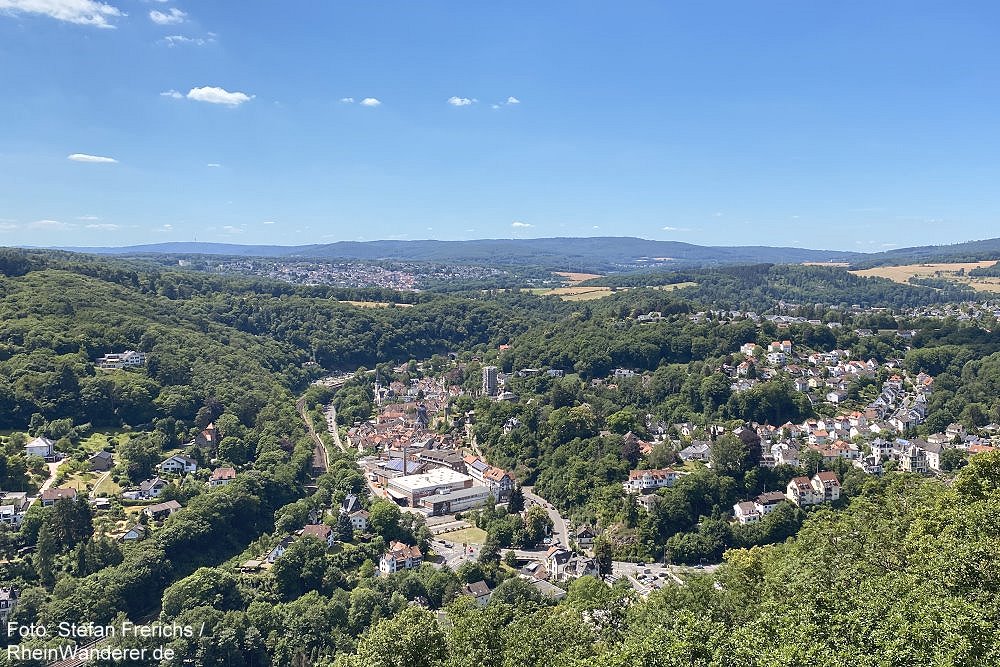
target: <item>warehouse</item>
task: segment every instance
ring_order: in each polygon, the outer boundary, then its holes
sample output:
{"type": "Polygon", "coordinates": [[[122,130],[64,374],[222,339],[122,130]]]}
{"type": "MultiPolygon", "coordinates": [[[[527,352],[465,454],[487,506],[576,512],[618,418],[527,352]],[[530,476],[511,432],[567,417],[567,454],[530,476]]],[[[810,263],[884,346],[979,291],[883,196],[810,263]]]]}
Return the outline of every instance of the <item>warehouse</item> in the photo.
{"type": "Polygon", "coordinates": [[[490,488],[479,486],[471,487],[443,493],[436,493],[422,497],[419,502],[422,507],[428,510],[432,516],[436,516],[461,512],[483,505],[490,496],[490,488]]]}
{"type": "Polygon", "coordinates": [[[426,496],[436,493],[447,493],[471,487],[474,480],[469,476],[447,468],[438,468],[422,474],[406,475],[387,480],[387,492],[398,504],[414,507],[418,506],[420,499],[426,496]]]}

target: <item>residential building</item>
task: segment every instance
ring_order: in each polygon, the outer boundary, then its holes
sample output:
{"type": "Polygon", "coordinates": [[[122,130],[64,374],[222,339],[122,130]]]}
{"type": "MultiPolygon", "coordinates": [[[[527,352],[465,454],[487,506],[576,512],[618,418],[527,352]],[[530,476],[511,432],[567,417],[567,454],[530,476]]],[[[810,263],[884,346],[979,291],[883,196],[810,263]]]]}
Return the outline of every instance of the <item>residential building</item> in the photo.
{"type": "Polygon", "coordinates": [[[328,526],[324,524],[306,525],[299,533],[303,536],[310,536],[315,538],[326,544],[328,548],[333,546],[336,541],[332,529],[328,526]]]}
{"type": "Polygon", "coordinates": [[[902,444],[902,448],[898,456],[899,470],[906,472],[926,474],[929,469],[926,451],[908,441],[900,440],[896,442],[902,444]]]}
{"type": "Polygon", "coordinates": [[[628,493],[647,493],[654,490],[672,485],[678,479],[679,475],[674,469],[666,468],[667,469],[644,470],[634,470],[629,472],[629,480],[623,483],[624,490],[628,493]]]}
{"type": "Polygon", "coordinates": [[[106,354],[97,359],[97,364],[100,368],[111,369],[117,369],[142,366],[146,363],[146,353],[131,350],[127,350],[121,353],[114,353],[106,354]]]}
{"type": "Polygon", "coordinates": [[[213,471],[208,482],[209,486],[215,488],[213,487],[223,486],[235,480],[236,476],[236,472],[234,468],[230,467],[221,467],[214,470],[213,471]]]}
{"type": "Polygon", "coordinates": [[[352,529],[361,532],[367,531],[369,513],[364,508],[348,514],[352,527],[352,529]]]}
{"type": "Polygon", "coordinates": [[[16,608],[20,593],[19,589],[8,587],[0,588],[0,622],[5,624],[10,616],[16,608]]]}
{"type": "Polygon", "coordinates": [[[167,486],[168,482],[157,476],[143,481],[140,485],[138,495],[140,498],[147,499],[158,497],[167,486]]]}
{"type": "Polygon", "coordinates": [[[476,601],[479,606],[486,606],[490,599],[492,592],[488,584],[482,580],[464,585],[462,590],[463,594],[472,596],[476,601]]]}
{"type": "Polygon", "coordinates": [[[486,396],[496,396],[499,389],[499,369],[495,366],[486,366],[482,368],[482,393],[486,396]]]}
{"type": "Polygon", "coordinates": [[[287,535],[280,540],[279,543],[268,552],[265,557],[265,561],[270,564],[275,563],[284,553],[294,540],[294,539],[291,535],[287,535]]]}
{"type": "Polygon", "coordinates": [[[152,505],[145,507],[142,511],[149,519],[159,520],[165,519],[182,508],[177,500],[171,500],[165,502],[152,505]]]}
{"type": "Polygon", "coordinates": [[[464,462],[466,471],[476,482],[488,488],[498,502],[506,502],[513,488],[513,477],[503,469],[492,466],[480,457],[472,456],[466,456],[464,462]]]}
{"type": "Polygon", "coordinates": [[[575,535],[575,541],[580,547],[587,548],[591,547],[597,535],[595,530],[590,526],[585,524],[577,529],[575,535]]]}
{"type": "Polygon", "coordinates": [[[681,450],[678,455],[682,460],[687,461],[692,460],[706,462],[710,459],[710,445],[708,442],[696,441],[690,445],[681,450]]]}
{"type": "Polygon", "coordinates": [[[54,457],[54,443],[51,439],[44,437],[36,437],[25,445],[25,455],[30,456],[38,456],[47,459],[54,457]]]}
{"type": "Polygon", "coordinates": [[[786,496],[790,501],[799,506],[804,506],[812,504],[812,499],[813,487],[808,477],[796,477],[789,481],[786,491],[786,496]]]}
{"type": "Polygon", "coordinates": [[[77,498],[77,492],[75,488],[50,488],[43,491],[40,496],[42,506],[45,507],[53,505],[58,501],[63,499],[74,500],[77,498]]]}
{"type": "Polygon", "coordinates": [[[387,551],[380,560],[379,569],[383,574],[391,574],[404,569],[410,569],[419,567],[422,562],[422,554],[419,548],[415,546],[410,546],[394,540],[390,545],[387,551]]]}
{"type": "Polygon", "coordinates": [[[147,532],[146,527],[141,524],[136,524],[118,537],[119,541],[126,542],[134,542],[139,541],[145,538],[147,532]]]}
{"type": "Polygon", "coordinates": [[[198,464],[192,457],[184,454],[177,454],[166,459],[159,464],[158,468],[161,472],[166,473],[178,474],[194,472],[197,470],[198,464]]]}
{"type": "Polygon", "coordinates": [[[110,452],[101,450],[95,453],[89,459],[91,470],[99,472],[105,472],[111,469],[114,465],[113,454],[110,452]]]}
{"type": "Polygon", "coordinates": [[[745,501],[734,504],[734,514],[738,524],[745,525],[758,522],[761,517],[760,513],[754,503],[750,501],[745,501]]]}

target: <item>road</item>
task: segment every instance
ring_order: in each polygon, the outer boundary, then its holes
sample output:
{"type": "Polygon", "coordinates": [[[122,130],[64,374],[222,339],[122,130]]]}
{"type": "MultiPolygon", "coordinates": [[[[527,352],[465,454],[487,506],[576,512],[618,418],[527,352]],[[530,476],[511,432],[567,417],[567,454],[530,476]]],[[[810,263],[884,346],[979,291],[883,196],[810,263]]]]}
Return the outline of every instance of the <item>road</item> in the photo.
{"type": "Polygon", "coordinates": [[[558,543],[568,547],[570,543],[568,527],[564,519],[554,507],[544,499],[538,496],[533,493],[533,487],[522,487],[525,501],[539,505],[545,509],[553,523],[553,529],[552,536],[553,544],[558,543]]]}
{"type": "Polygon", "coordinates": [[[62,462],[58,461],[56,462],[47,462],[46,465],[49,471],[49,475],[45,482],[41,486],[39,490],[39,494],[52,486],[57,476],[58,469],[62,462]]]}

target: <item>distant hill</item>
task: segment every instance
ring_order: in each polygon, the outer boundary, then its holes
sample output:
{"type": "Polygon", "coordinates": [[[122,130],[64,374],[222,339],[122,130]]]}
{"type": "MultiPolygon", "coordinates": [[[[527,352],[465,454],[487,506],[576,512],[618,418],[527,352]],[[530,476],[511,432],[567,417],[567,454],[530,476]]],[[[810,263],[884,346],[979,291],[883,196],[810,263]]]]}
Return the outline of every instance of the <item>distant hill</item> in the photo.
{"type": "Polygon", "coordinates": [[[654,266],[692,266],[743,263],[795,263],[817,261],[849,261],[862,257],[859,253],[759,246],[737,247],[709,247],[671,241],[658,241],[629,237],[591,237],[585,238],[494,239],[459,241],[418,240],[410,241],[390,240],[362,242],[346,241],[320,245],[286,246],[182,242],[119,247],[63,248],[71,251],[97,254],[136,255],[160,254],[181,255],[209,254],[215,255],[333,259],[429,261],[518,266],[537,266],[553,269],[589,271],[618,271],[654,266]]]}
{"type": "Polygon", "coordinates": [[[626,271],[647,268],[684,268],[725,264],[793,264],[807,262],[847,262],[859,267],[933,260],[966,259],[985,259],[1000,257],[1000,239],[981,240],[952,245],[905,248],[878,253],[863,253],[783,247],[755,246],[703,246],[673,241],[659,241],[630,237],[590,237],[584,238],[490,239],[460,241],[417,240],[343,241],[335,243],[293,246],[184,242],[117,247],[83,248],[63,248],[72,251],[98,254],[135,255],[165,254],[172,255],[214,255],[332,259],[426,261],[514,266],[535,266],[553,270],[570,270],[590,272],[626,271]]]}

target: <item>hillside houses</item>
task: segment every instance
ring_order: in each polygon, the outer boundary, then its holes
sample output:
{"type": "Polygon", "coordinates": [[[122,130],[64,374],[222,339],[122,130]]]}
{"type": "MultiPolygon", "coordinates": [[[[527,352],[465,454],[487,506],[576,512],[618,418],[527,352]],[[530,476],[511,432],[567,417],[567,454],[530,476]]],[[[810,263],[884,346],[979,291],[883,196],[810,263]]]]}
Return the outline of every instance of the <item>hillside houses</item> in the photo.
{"type": "Polygon", "coordinates": [[[633,470],[629,472],[629,480],[623,483],[623,488],[626,493],[637,493],[644,494],[652,492],[660,488],[671,486],[675,483],[679,476],[678,472],[669,468],[664,469],[648,470],[633,470]]]}
{"type": "Polygon", "coordinates": [[[836,473],[828,471],[816,473],[812,478],[804,477],[797,477],[790,480],[787,486],[785,496],[788,500],[800,507],[839,500],[840,494],[840,483],[836,473]]]}
{"type": "Polygon", "coordinates": [[[410,546],[398,541],[393,541],[389,546],[386,552],[381,558],[379,562],[379,571],[383,574],[392,574],[400,570],[417,568],[421,565],[423,558],[421,551],[417,546],[410,546]]]}

